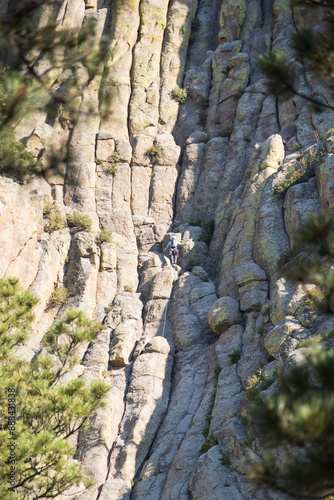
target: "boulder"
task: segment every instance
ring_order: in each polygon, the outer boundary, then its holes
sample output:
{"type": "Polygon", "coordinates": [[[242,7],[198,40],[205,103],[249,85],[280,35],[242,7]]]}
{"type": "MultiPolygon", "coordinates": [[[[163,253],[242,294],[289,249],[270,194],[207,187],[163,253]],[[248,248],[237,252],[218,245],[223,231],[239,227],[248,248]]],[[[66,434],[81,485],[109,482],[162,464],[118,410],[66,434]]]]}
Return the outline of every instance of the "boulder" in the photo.
{"type": "Polygon", "coordinates": [[[264,336],[264,346],[267,352],[273,356],[280,361],[283,357],[285,360],[288,355],[299,343],[297,339],[293,338],[292,334],[297,330],[302,328],[300,324],[293,316],[287,316],[282,320],[264,336]]]}
{"type": "Polygon", "coordinates": [[[141,317],[142,307],[142,303],[139,298],[139,294],[129,293],[123,293],[117,295],[113,302],[111,311],[106,318],[105,324],[111,329],[112,333],[110,349],[110,364],[115,367],[126,366],[130,361],[130,357],[133,350],[142,333],[142,321],[141,317]]]}
{"type": "Polygon", "coordinates": [[[239,288],[240,302],[240,310],[248,312],[252,310],[256,311],[260,311],[267,299],[268,293],[268,282],[264,281],[254,281],[239,288]]]}
{"type": "Polygon", "coordinates": [[[243,264],[235,269],[235,276],[237,284],[241,287],[245,285],[254,281],[266,281],[267,279],[266,273],[253,261],[250,261],[244,264],[243,264]]]}
{"type": "Polygon", "coordinates": [[[239,302],[231,297],[222,297],[217,300],[214,303],[211,307],[208,312],[208,321],[211,328],[213,332],[219,335],[225,331],[231,326],[237,323],[239,324],[242,323],[242,317],[239,311],[239,302]]]}

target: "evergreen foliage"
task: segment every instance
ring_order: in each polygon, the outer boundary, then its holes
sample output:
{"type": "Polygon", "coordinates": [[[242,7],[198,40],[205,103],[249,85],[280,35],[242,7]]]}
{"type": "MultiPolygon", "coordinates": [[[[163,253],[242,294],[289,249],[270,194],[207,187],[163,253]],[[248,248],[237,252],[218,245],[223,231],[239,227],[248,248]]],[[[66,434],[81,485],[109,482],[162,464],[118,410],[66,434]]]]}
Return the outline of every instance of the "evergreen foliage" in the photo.
{"type": "Polygon", "coordinates": [[[257,483],[264,483],[295,495],[299,498],[327,498],[334,493],[334,462],[333,458],[334,438],[334,352],[314,345],[305,355],[304,360],[290,369],[287,373],[280,378],[280,392],[277,397],[266,401],[264,405],[253,410],[256,417],[256,430],[266,441],[272,447],[282,446],[286,453],[284,462],[277,464],[277,452],[268,452],[262,463],[254,463],[250,473],[250,479],[257,483]]]}
{"type": "Polygon", "coordinates": [[[31,152],[27,151],[24,145],[20,142],[16,140],[13,128],[11,126],[0,128],[0,175],[4,174],[14,178],[21,182],[26,179],[28,179],[40,172],[40,166],[39,162],[36,162],[31,152]]]}
{"type": "Polygon", "coordinates": [[[11,74],[9,68],[1,68],[0,71],[0,175],[7,175],[14,178],[20,182],[27,180],[41,171],[41,163],[37,162],[31,152],[27,151],[24,145],[20,142],[16,140],[14,130],[11,125],[7,123],[8,119],[8,103],[10,99],[10,89],[8,89],[8,83],[11,74]]]}
{"type": "Polygon", "coordinates": [[[202,228],[203,229],[203,233],[202,240],[203,241],[209,244],[213,236],[214,228],[214,220],[212,219],[208,220],[198,219],[192,219],[187,223],[191,226],[198,226],[202,228]]]}
{"type": "MultiPolygon", "coordinates": [[[[253,405],[254,427],[257,433],[265,438],[266,444],[272,447],[280,446],[285,457],[284,461],[277,461],[277,451],[267,453],[262,462],[253,463],[249,475],[250,479],[257,483],[264,483],[301,498],[327,498],[334,493],[334,352],[328,349],[333,332],[323,336],[317,335],[301,343],[303,359],[280,375],[279,394],[273,398],[268,399],[258,406],[253,405]]],[[[330,213],[312,214],[299,233],[297,245],[304,250],[285,264],[282,258],[282,274],[296,282],[301,283],[311,304],[320,312],[334,313],[334,273],[332,266],[334,255],[334,220],[330,213]]]]}
{"type": "Polygon", "coordinates": [[[171,94],[172,98],[180,104],[183,104],[185,101],[187,97],[187,91],[186,89],[182,89],[178,87],[176,87],[172,89],[171,94]]]}
{"type": "MultiPolygon", "coordinates": [[[[62,23],[59,14],[62,4],[61,0],[23,0],[19,1],[10,0],[7,9],[8,14],[0,18],[0,60],[9,62],[5,65],[0,64],[0,175],[7,175],[21,182],[41,171],[40,163],[35,161],[33,155],[25,149],[23,144],[16,141],[12,127],[21,119],[37,111],[46,114],[51,121],[65,111],[66,119],[72,126],[76,123],[80,107],[80,97],[97,74],[102,74],[107,51],[107,40],[103,36],[98,48],[94,42],[96,22],[92,19],[86,20],[80,30],[68,28],[62,23]]],[[[62,170],[58,166],[63,160],[63,155],[49,153],[47,161],[43,166],[44,170],[51,169],[62,174],[62,170]]],[[[111,90],[103,87],[102,81],[100,115],[107,116],[111,102],[111,90]]],[[[97,112],[92,108],[86,111],[92,113],[97,112]]]]}
{"type": "Polygon", "coordinates": [[[72,214],[67,215],[67,222],[69,227],[71,227],[75,228],[79,231],[82,231],[91,232],[92,225],[92,221],[91,217],[82,213],[78,211],[76,211],[72,214]]]}
{"type": "Polygon", "coordinates": [[[301,284],[310,303],[321,312],[326,313],[334,313],[334,271],[332,268],[332,264],[334,256],[334,220],[330,213],[321,213],[319,214],[313,214],[304,225],[300,229],[297,242],[297,247],[303,248],[303,252],[301,252],[291,261],[284,265],[281,269],[283,275],[293,281],[301,284]],[[309,287],[310,283],[313,287],[309,287]]]}
{"type": "Polygon", "coordinates": [[[0,18],[0,52],[1,60],[5,60],[8,55],[8,48],[11,47],[10,64],[4,83],[6,98],[2,105],[3,123],[10,123],[33,111],[39,110],[46,111],[52,116],[56,116],[58,110],[65,106],[69,114],[74,116],[77,112],[77,99],[93,79],[96,74],[102,71],[101,65],[106,57],[105,40],[97,50],[93,44],[86,41],[93,40],[95,31],[94,22],[87,21],[81,30],[65,29],[57,18],[62,3],[57,0],[24,0],[11,9],[8,17],[0,18]],[[60,68],[68,71],[68,78],[58,86],[57,91],[53,85],[53,72],[60,68]],[[43,67],[37,63],[41,56],[44,61],[43,67]],[[43,24],[39,21],[43,12],[43,24]]]}
{"type": "MultiPolygon", "coordinates": [[[[321,77],[324,82],[327,83],[329,92],[333,92],[333,81],[334,75],[333,70],[334,64],[334,4],[333,0],[326,0],[322,1],[314,0],[289,0],[292,6],[298,6],[307,8],[307,12],[311,16],[314,9],[321,9],[326,16],[326,24],[322,24],[322,33],[316,33],[310,29],[306,28],[296,30],[291,39],[291,46],[295,55],[296,60],[306,64],[308,68],[315,74],[321,77]]],[[[270,92],[282,98],[297,95],[304,98],[318,106],[334,109],[323,100],[309,96],[298,89],[298,72],[288,59],[286,53],[277,49],[273,49],[272,51],[260,57],[258,61],[260,68],[267,77],[270,92]]]]}
{"type": "Polygon", "coordinates": [[[103,406],[103,400],[108,389],[104,382],[94,381],[88,388],[82,380],[74,379],[60,384],[62,377],[77,363],[76,354],[81,343],[86,341],[93,342],[102,326],[86,317],[82,311],[70,311],[50,329],[43,342],[46,353],[40,353],[29,363],[16,356],[14,348],[25,340],[31,331],[31,326],[34,318],[33,307],[39,301],[32,294],[21,289],[17,278],[0,279],[0,397],[2,403],[0,407],[0,488],[2,500],[16,500],[50,498],[55,498],[72,486],[82,484],[86,487],[92,486],[92,479],[84,477],[77,463],[70,460],[75,451],[67,439],[81,429],[87,428],[97,408],[103,406]],[[56,366],[52,355],[57,355],[58,359],[56,366]]]}

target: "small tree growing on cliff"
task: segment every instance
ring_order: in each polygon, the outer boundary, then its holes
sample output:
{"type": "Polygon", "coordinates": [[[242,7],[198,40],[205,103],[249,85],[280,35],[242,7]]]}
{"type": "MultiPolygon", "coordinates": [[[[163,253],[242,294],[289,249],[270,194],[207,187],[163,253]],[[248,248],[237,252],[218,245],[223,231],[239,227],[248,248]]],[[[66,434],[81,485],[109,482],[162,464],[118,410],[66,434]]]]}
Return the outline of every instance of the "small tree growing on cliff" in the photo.
{"type": "Polygon", "coordinates": [[[92,479],[83,476],[78,464],[71,460],[74,450],[67,439],[79,430],[87,427],[97,408],[103,405],[104,397],[108,389],[102,381],[95,381],[88,388],[82,380],[75,379],[62,383],[63,377],[76,363],[76,352],[83,341],[94,341],[102,326],[87,318],[82,311],[67,311],[64,317],[53,326],[43,341],[47,354],[39,354],[29,363],[15,356],[15,348],[25,340],[31,332],[31,325],[34,318],[32,309],[38,300],[30,293],[21,289],[16,278],[0,279],[0,420],[1,424],[0,437],[0,494],[2,500],[55,498],[74,485],[82,483],[88,488],[92,483],[92,479]]]}
{"type": "MultiPolygon", "coordinates": [[[[280,390],[278,395],[253,410],[258,435],[264,436],[270,447],[282,446],[286,457],[284,461],[277,459],[277,453],[268,452],[261,463],[253,463],[249,476],[252,481],[269,485],[302,498],[327,498],[334,493],[334,351],[326,349],[324,342],[313,345],[304,351],[303,359],[280,377],[280,390]]],[[[282,274],[302,284],[311,304],[321,312],[334,313],[334,272],[332,268],[334,253],[334,221],[330,214],[314,214],[300,230],[299,243],[304,250],[281,268],[282,274]]],[[[323,341],[329,336],[323,336],[323,341]]]]}

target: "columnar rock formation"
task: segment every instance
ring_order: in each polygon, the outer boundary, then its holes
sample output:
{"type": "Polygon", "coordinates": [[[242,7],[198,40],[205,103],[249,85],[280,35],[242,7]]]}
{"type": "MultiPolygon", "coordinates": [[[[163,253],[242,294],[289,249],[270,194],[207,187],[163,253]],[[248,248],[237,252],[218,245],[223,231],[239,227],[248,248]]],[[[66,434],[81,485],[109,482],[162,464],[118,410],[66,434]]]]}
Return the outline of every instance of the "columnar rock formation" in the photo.
{"type": "MultiPolygon", "coordinates": [[[[78,120],[74,123],[63,109],[55,120],[39,114],[17,124],[16,134],[36,156],[46,160],[56,147],[62,159],[63,176],[54,171],[23,186],[8,178],[0,178],[0,276],[18,275],[22,285],[40,297],[34,334],[25,349],[26,359],[31,359],[48,327],[68,307],[82,308],[105,325],[96,344],[82,348],[82,362],[76,374],[87,381],[101,377],[111,386],[106,407],[98,412],[89,432],[79,434],[77,459],[96,482],[94,490],[78,494],[81,500],[168,500],[197,498],[205,500],[282,499],[286,496],[270,490],[254,491],[244,478],[250,457],[262,457],[262,443],[256,438],[250,447],[247,427],[242,423],[246,405],[245,391],[262,365],[262,380],[271,380],[277,367],[291,356],[302,338],[334,329],[332,317],[318,317],[308,309],[302,290],[281,278],[276,264],[283,251],[294,246],[298,227],[312,211],[331,209],[334,203],[332,170],[334,142],[327,132],[334,127],[334,114],[330,111],[317,112],[300,96],[285,100],[271,96],[256,63],[258,55],[273,47],[285,51],[292,66],[300,67],[299,89],[305,94],[327,99],[326,88],[314,76],[304,71],[289,48],[289,37],[297,26],[319,26],[319,19],[309,19],[286,0],[65,0],[59,12],[60,25],[79,29],[89,20],[96,22],[96,47],[104,35],[109,45],[108,61],[81,96],[78,120]],[[78,211],[92,217],[93,233],[66,228],[47,232],[48,223],[43,215],[43,203],[51,200],[63,216],[78,211]],[[277,195],[273,187],[312,150],[319,151],[314,178],[277,195]],[[171,266],[162,254],[169,238],[171,232],[181,241],[179,268],[171,266]],[[48,303],[51,293],[62,283],[72,292],[64,304],[52,308],[48,303]],[[203,242],[204,228],[194,225],[195,219],[214,220],[213,238],[203,242]],[[188,97],[181,106],[170,94],[175,87],[185,87],[188,97]],[[106,87],[112,93],[109,114],[102,113],[102,97],[106,87]],[[98,230],[112,232],[112,241],[99,242],[95,237],[98,230]]],[[[70,75],[59,72],[54,74],[54,89],[59,88],[70,75]]],[[[275,389],[274,382],[260,397],[275,389]]],[[[48,65],[44,55],[38,64],[48,65]]]]}

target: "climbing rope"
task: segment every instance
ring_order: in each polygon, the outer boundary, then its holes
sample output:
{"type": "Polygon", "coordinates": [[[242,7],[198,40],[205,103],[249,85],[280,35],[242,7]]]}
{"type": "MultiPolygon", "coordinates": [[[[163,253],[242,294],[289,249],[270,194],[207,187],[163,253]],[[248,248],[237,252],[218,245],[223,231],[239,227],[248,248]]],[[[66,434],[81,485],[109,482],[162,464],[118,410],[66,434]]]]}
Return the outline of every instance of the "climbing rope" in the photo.
{"type": "MultiPolygon", "coordinates": [[[[124,396],[123,409],[123,413],[118,426],[116,437],[110,449],[109,456],[109,462],[107,470],[106,477],[104,483],[102,483],[100,491],[98,493],[96,500],[99,500],[104,486],[108,479],[112,462],[111,460],[111,456],[115,448],[122,424],[125,411],[126,401],[124,396]]],[[[158,294],[156,293],[151,296],[149,300],[151,303],[148,310],[142,329],[141,336],[143,335],[145,328],[151,309],[153,305],[153,301],[155,296],[160,294],[163,286],[170,274],[163,280],[162,280],[160,288],[158,294]]],[[[164,313],[163,333],[163,337],[164,337],[167,312],[168,305],[167,304],[164,313]]],[[[163,272],[163,271],[168,265],[167,260],[162,268],[156,276],[156,280],[158,281],[159,277],[163,272]]],[[[129,376],[128,382],[129,383],[132,371],[132,365],[131,368],[131,372],[129,376]]],[[[128,384],[127,384],[125,391],[126,395],[128,384]]]]}
{"type": "MultiPolygon", "coordinates": [[[[161,283],[160,289],[159,289],[158,293],[152,294],[149,300],[151,303],[147,312],[146,316],[142,329],[142,334],[140,335],[143,335],[145,328],[151,309],[153,305],[153,303],[152,301],[154,300],[155,296],[159,295],[164,284],[170,275],[170,273],[161,283]]],[[[165,263],[161,270],[156,276],[156,281],[158,281],[159,277],[163,272],[163,271],[168,265],[168,263],[166,261],[165,263]]],[[[163,329],[164,332],[165,328],[165,326],[163,329]]]]}

